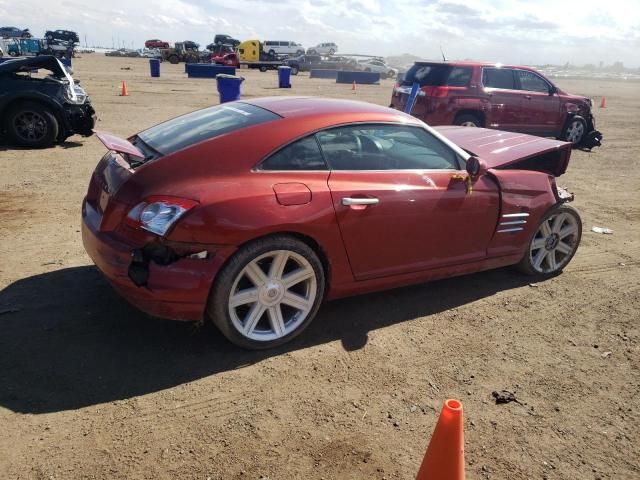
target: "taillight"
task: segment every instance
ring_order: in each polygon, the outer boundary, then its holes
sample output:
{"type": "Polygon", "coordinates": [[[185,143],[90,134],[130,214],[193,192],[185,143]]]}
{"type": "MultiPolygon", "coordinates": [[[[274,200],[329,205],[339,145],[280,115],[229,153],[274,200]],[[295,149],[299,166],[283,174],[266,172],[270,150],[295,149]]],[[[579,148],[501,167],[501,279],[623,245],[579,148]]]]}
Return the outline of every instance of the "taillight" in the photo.
{"type": "Polygon", "coordinates": [[[153,196],[140,203],[130,210],[125,220],[129,225],[149,231],[160,236],[164,236],[176,222],[182,216],[198,204],[196,201],[177,197],[167,196],[153,196]]]}
{"type": "Polygon", "coordinates": [[[449,91],[449,87],[445,86],[439,86],[434,88],[432,92],[432,96],[438,98],[443,98],[448,96],[449,91]]]}

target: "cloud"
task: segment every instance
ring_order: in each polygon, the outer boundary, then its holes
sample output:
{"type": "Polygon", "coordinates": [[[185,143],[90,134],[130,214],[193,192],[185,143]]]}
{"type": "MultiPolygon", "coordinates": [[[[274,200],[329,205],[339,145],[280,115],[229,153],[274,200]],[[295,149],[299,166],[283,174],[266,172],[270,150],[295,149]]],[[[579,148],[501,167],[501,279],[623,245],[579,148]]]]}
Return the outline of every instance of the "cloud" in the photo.
{"type": "Polygon", "coordinates": [[[92,45],[111,46],[118,41],[127,46],[141,46],[146,38],[161,38],[171,42],[189,39],[206,46],[216,33],[226,33],[241,39],[253,38],[291,40],[310,46],[321,42],[335,41],[343,52],[388,55],[407,52],[426,58],[440,58],[440,44],[445,49],[448,58],[468,58],[516,63],[589,63],[622,61],[627,65],[640,66],[640,1],[608,0],[605,8],[600,0],[477,0],[471,4],[460,0],[308,0],[245,0],[235,3],[218,0],[155,0],[151,3],[132,0],[63,0],[59,8],[52,9],[50,0],[30,0],[19,2],[0,1],[0,18],[9,25],[30,29],[36,35],[42,35],[46,29],[74,29],[92,45]],[[33,15],[42,10],[46,15],[33,15]]]}

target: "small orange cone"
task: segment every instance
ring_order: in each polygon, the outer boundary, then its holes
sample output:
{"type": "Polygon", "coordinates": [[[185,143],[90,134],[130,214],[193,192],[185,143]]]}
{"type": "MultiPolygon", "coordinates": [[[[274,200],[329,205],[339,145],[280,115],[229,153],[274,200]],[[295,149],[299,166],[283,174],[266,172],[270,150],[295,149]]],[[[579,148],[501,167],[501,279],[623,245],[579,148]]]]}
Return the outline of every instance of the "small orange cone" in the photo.
{"type": "Polygon", "coordinates": [[[128,92],[127,88],[126,83],[124,80],[122,83],[121,91],[121,95],[119,96],[128,96],[128,92]]]}
{"type": "Polygon", "coordinates": [[[606,97],[603,97],[600,104],[600,108],[606,108],[606,97]]]}
{"type": "Polygon", "coordinates": [[[453,399],[445,400],[441,413],[417,476],[415,480],[465,480],[463,417],[463,410],[461,402],[453,399]]]}
{"type": "Polygon", "coordinates": [[[356,81],[354,80],[352,84],[352,91],[356,91],[356,81]]]}

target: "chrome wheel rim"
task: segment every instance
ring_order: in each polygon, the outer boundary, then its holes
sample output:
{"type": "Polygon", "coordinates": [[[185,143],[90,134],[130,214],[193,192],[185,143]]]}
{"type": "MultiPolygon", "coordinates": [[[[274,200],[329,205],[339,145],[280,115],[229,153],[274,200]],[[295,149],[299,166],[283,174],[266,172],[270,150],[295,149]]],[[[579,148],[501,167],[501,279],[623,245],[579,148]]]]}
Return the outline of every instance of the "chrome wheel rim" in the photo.
{"type": "Polygon", "coordinates": [[[476,124],[472,121],[461,122],[461,126],[466,127],[476,127],[476,124]]]}
{"type": "Polygon", "coordinates": [[[568,262],[578,246],[578,235],[579,229],[577,219],[572,215],[565,213],[560,213],[551,216],[542,222],[531,243],[530,250],[530,258],[531,264],[536,272],[548,274],[561,270],[568,262]]]}
{"type": "Polygon", "coordinates": [[[316,299],[317,281],[315,272],[308,260],[298,253],[288,250],[275,250],[259,256],[248,263],[237,276],[230,291],[228,302],[228,310],[233,326],[246,338],[257,341],[272,341],[287,336],[298,328],[310,314],[316,299]]]}
{"type": "Polygon", "coordinates": [[[14,118],[14,125],[17,135],[24,140],[31,141],[36,141],[42,139],[47,134],[47,123],[44,117],[35,112],[27,111],[23,111],[14,118]]]}
{"type": "Polygon", "coordinates": [[[566,140],[572,143],[576,143],[581,140],[584,133],[585,128],[583,123],[577,120],[573,120],[570,124],[567,129],[566,140]]]}

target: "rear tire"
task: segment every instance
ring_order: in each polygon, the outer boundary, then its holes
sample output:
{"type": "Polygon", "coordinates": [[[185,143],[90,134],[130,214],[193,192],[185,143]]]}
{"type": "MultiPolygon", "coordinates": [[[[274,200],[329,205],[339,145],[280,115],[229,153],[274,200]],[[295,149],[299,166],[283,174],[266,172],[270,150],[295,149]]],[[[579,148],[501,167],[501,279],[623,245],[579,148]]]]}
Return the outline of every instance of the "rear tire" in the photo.
{"type": "Polygon", "coordinates": [[[52,146],[59,134],[59,125],[57,119],[50,109],[43,105],[35,102],[23,102],[10,108],[5,117],[4,122],[4,128],[8,138],[11,143],[22,147],[31,148],[44,148],[52,146]]]}
{"type": "Polygon", "coordinates": [[[454,121],[454,125],[470,127],[482,127],[482,123],[479,118],[475,115],[471,114],[462,114],[457,117],[454,121]]]}
{"type": "Polygon", "coordinates": [[[582,231],[582,222],[577,210],[565,204],[561,204],[554,207],[545,214],[536,229],[534,234],[528,243],[527,250],[521,261],[517,265],[518,270],[526,274],[548,277],[559,273],[571,261],[580,243],[582,231]]]}
{"type": "Polygon", "coordinates": [[[291,74],[294,75],[298,75],[299,71],[298,67],[296,66],[292,66],[291,69],[291,74]]]}
{"type": "Polygon", "coordinates": [[[229,340],[238,346],[249,349],[264,349],[278,346],[291,340],[298,335],[311,323],[323,299],[325,279],[322,264],[313,250],[303,242],[288,236],[279,235],[254,241],[240,248],[217,275],[207,305],[207,312],[212,321],[229,340]]]}
{"type": "Polygon", "coordinates": [[[179,63],[179,59],[177,55],[170,55],[168,59],[171,64],[177,64],[179,63]]]}

